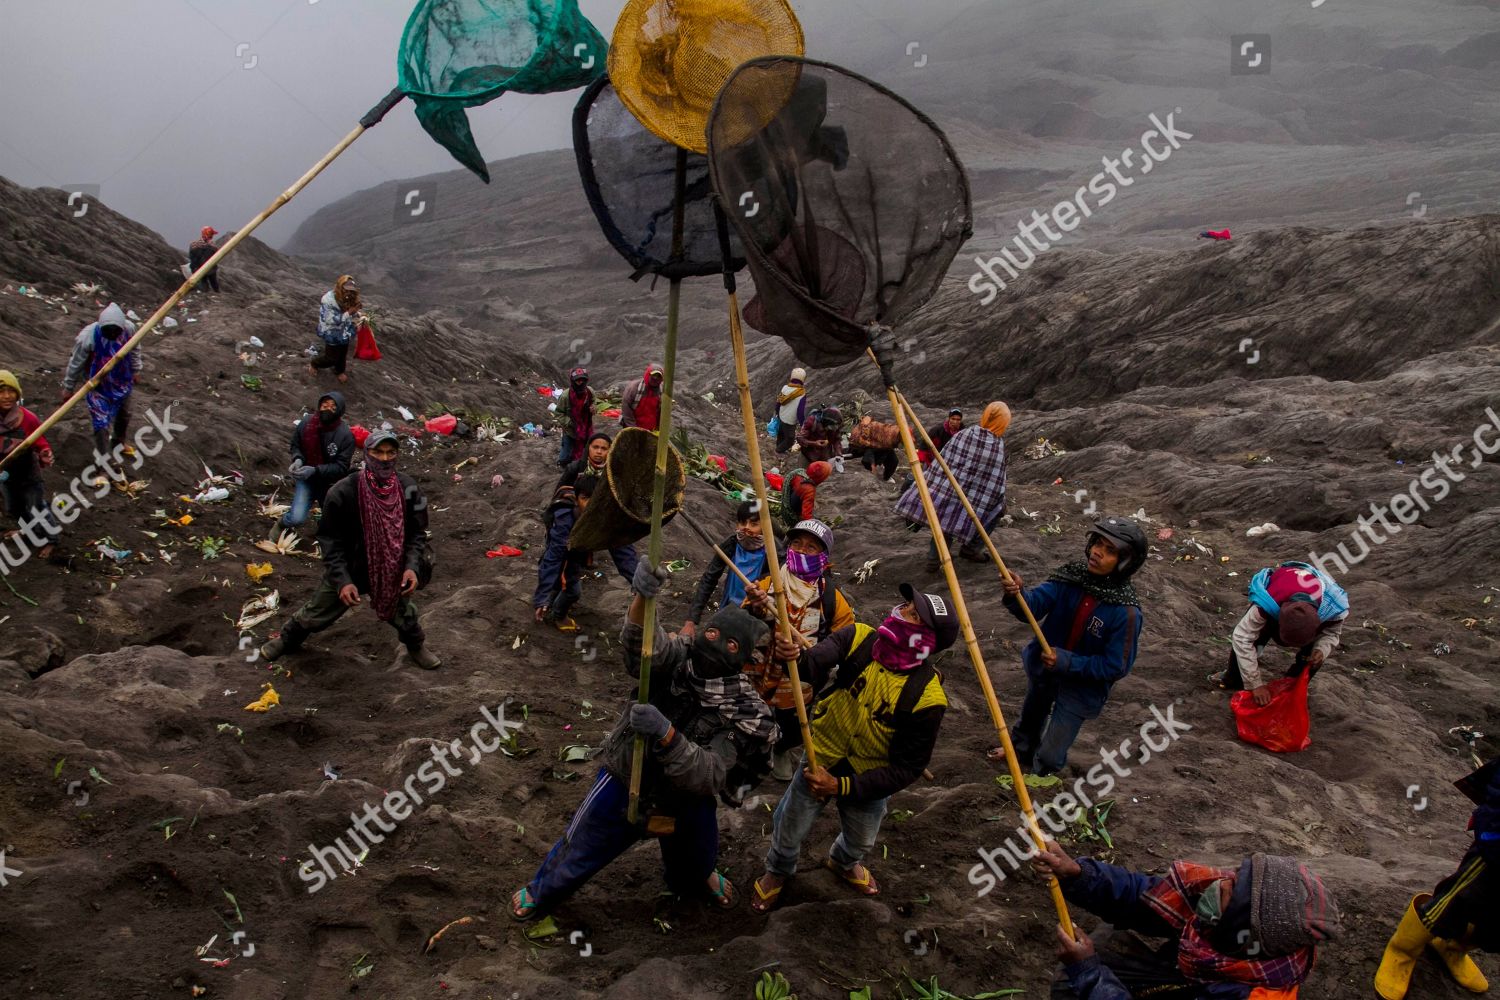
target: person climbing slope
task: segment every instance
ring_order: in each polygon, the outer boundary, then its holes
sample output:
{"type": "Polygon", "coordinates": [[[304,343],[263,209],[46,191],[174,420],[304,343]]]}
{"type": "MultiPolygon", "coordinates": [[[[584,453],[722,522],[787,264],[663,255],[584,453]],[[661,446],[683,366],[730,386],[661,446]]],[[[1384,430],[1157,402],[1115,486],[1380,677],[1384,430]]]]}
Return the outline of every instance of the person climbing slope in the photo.
{"type": "MultiPolygon", "coordinates": [[[[743,673],[769,630],[741,608],[720,609],[695,637],[667,636],[658,624],[653,641],[649,704],[622,705],[619,721],[604,742],[598,778],[529,883],[510,895],[511,918],[526,921],[550,913],[631,846],[649,836],[658,837],[667,887],[681,897],[706,896],[725,909],[737,902],[732,884],[715,870],[719,839],[716,797],[729,797],[738,782],[752,784],[766,772],[777,729],[770,710],[743,673]],[[630,824],[627,815],[635,737],[644,737],[646,754],[640,793],[640,823],[630,824]]],[[[638,675],[644,634],[645,600],[658,595],[668,574],[641,561],[632,584],[632,596],[621,634],[626,672],[638,675]]]]}
{"type": "MultiPolygon", "coordinates": [[[[11,462],[0,474],[0,490],[5,514],[17,522],[18,528],[3,533],[7,541],[25,532],[29,541],[37,542],[36,531],[41,531],[41,546],[36,551],[43,559],[51,559],[56,553],[61,528],[47,499],[41,471],[54,465],[54,452],[45,437],[39,437],[29,450],[11,462]]],[[[9,370],[0,370],[0,459],[5,458],[41,425],[35,413],[20,404],[23,395],[19,379],[9,370]]]]}
{"type": "MultiPolygon", "coordinates": [[[[743,501],[737,506],[735,534],[720,544],[719,548],[734,561],[736,567],[751,581],[759,580],[767,574],[767,559],[759,515],[755,501],[743,501]]],[[[695,635],[697,622],[701,619],[721,579],[725,580],[723,592],[719,599],[720,607],[740,606],[746,595],[744,586],[738,574],[728,572],[724,562],[714,557],[700,578],[689,613],[680,633],[689,639],[695,635]]]]}
{"type": "Polygon", "coordinates": [[[595,396],[589,385],[589,373],[587,368],[577,367],[572,370],[570,377],[570,386],[564,398],[563,427],[558,464],[564,470],[569,465],[584,458],[587,445],[593,434],[593,424],[595,396]]]}
{"type": "MultiPolygon", "coordinates": [[[[576,521],[598,488],[607,489],[606,470],[611,438],[599,431],[588,440],[585,457],[567,467],[560,478],[543,519],[547,534],[544,551],[538,565],[538,584],[533,596],[534,618],[537,622],[549,622],[565,632],[576,631],[578,627],[568,614],[582,595],[582,582],[592,564],[593,553],[569,549],[569,538],[576,521]]],[[[633,546],[622,545],[608,550],[618,571],[625,580],[632,580],[639,558],[633,546]]]]}
{"type": "Polygon", "coordinates": [[[798,770],[775,810],[765,873],[753,885],[752,909],[762,913],[776,905],[786,881],[795,874],[802,845],[828,800],[837,802],[841,830],[824,865],[862,896],[875,896],[881,889],[863,861],[875,844],[889,797],[914,782],[930,762],[947,704],[942,681],[929,659],[952,645],[960,632],[957,616],[942,596],[917,592],[910,583],[900,585],[901,599],[878,629],[858,623],[838,630],[808,651],[780,634],[773,641],[777,661],[797,660],[800,675],[818,691],[834,677],[831,690],[818,702],[810,728],[817,768],[798,770]]]}
{"type": "Polygon", "coordinates": [[[651,363],[642,378],[631,382],[623,389],[620,416],[620,427],[639,427],[646,430],[656,431],[660,423],[664,369],[660,364],[651,363]]]}
{"type": "MultiPolygon", "coordinates": [[[[97,386],[85,394],[93,435],[94,448],[100,462],[116,448],[124,456],[135,456],[135,449],[125,441],[131,417],[131,396],[143,366],[142,351],[137,347],[109,372],[97,386]]],[[[70,396],[81,382],[92,380],[109,360],[115,356],[137,329],[117,304],[112,302],[100,312],[98,321],[82,329],[76,338],[63,381],[62,398],[70,396]]]]}
{"type": "Polygon", "coordinates": [[[805,471],[794,472],[784,479],[781,506],[782,521],[788,528],[795,527],[799,522],[814,518],[817,498],[817,487],[826,481],[831,474],[832,468],[828,462],[812,462],[805,471]]]}
{"type": "MultiPolygon", "coordinates": [[[[988,532],[1005,513],[1007,458],[1003,437],[1011,421],[1009,406],[996,400],[986,406],[979,425],[957,431],[941,449],[941,454],[988,532]]],[[[928,486],[940,527],[950,543],[960,543],[959,556],[974,561],[985,561],[990,557],[979,532],[946,476],[930,476],[928,486]]],[[[896,504],[896,510],[914,525],[926,525],[926,518],[917,486],[911,485],[896,504]]],[[[935,573],[939,568],[939,554],[934,540],[929,542],[926,570],[935,573]]]]}
{"type": "Polygon", "coordinates": [[[778,454],[789,452],[796,442],[797,434],[806,416],[806,370],[800,366],[791,371],[789,379],[778,394],[776,415],[778,424],[775,449],[778,454]]]}
{"type": "Polygon", "coordinates": [[[1053,998],[1081,1000],[1295,1000],[1316,959],[1317,946],[1340,935],[1341,917],[1335,897],[1321,879],[1295,858],[1253,853],[1234,867],[1221,868],[1188,861],[1174,861],[1163,876],[1142,874],[1089,858],[1072,859],[1053,841],[1032,862],[1039,873],[1056,877],[1068,901],[1109,921],[1092,935],[1069,936],[1060,925],[1056,929],[1064,981],[1054,984],[1053,998]],[[1136,936],[1168,939],[1162,947],[1150,948],[1136,936]]]}
{"type": "Polygon", "coordinates": [[[330,392],[319,397],[317,409],[303,418],[293,430],[290,443],[291,464],[288,471],[294,483],[294,492],[290,508],[279,520],[272,534],[273,542],[281,531],[293,530],[307,521],[313,504],[322,504],[331,488],[348,474],[356,447],[353,433],[342,421],[345,408],[344,396],[337,392],[330,392]]]}
{"type": "Polygon", "coordinates": [[[368,594],[377,619],[391,623],[416,665],[429,670],[440,668],[442,660],[425,646],[425,636],[412,595],[430,581],[432,560],[427,534],[427,502],[412,479],[396,471],[400,443],[393,431],[372,431],[365,443],[363,468],[336,483],[325,499],[317,536],[326,572],[311,597],[283,626],[280,634],[259,647],[261,656],[269,662],[298,651],[309,637],[328,628],[368,594]]]}
{"type": "MultiPolygon", "coordinates": [[[[1052,650],[1048,655],[1034,637],[1021,652],[1028,685],[1020,716],[1010,733],[1021,767],[1043,776],[1056,773],[1066,765],[1068,752],[1084,723],[1100,715],[1113,685],[1132,670],[1144,621],[1139,598],[1129,580],[1145,562],[1149,546],[1139,526],[1127,518],[1107,517],[1095,524],[1086,539],[1085,561],[1063,564],[1042,584],[1025,592],[1025,598],[1052,650]]],[[[1013,570],[1004,586],[1003,605],[1019,620],[1026,620],[1017,598],[1025,584],[1013,570]]],[[[1002,759],[1001,752],[993,749],[990,759],[1002,759]]]]}
{"type": "MultiPolygon", "coordinates": [[[[199,239],[189,245],[189,270],[196,273],[217,251],[213,241],[218,232],[211,226],[204,226],[201,230],[199,239]]],[[[207,272],[200,282],[200,287],[206,286],[215,294],[221,292],[217,265],[207,272]]]]}
{"type": "MultiPolygon", "coordinates": [[[[814,518],[800,522],[787,533],[782,577],[791,627],[814,645],[833,633],[856,623],[852,607],[831,576],[834,534],[829,526],[814,518]]],[[[790,678],[779,662],[771,662],[758,680],[758,687],[772,703],[782,733],[773,757],[773,777],[786,782],[794,776],[797,760],[794,752],[802,743],[790,678]]],[[[769,576],[763,573],[745,599],[745,608],[774,627],[778,617],[769,576]]],[[[814,703],[814,688],[803,682],[804,702],[809,711],[814,703]]]]}
{"type": "Polygon", "coordinates": [[[360,289],[352,276],[342,275],[336,280],[334,288],[324,294],[320,304],[318,334],[324,345],[322,353],[310,362],[308,370],[313,376],[321,369],[332,368],[341,384],[347,382],[346,365],[350,345],[356,337],[362,317],[362,306],[360,289]]]}
{"type": "Polygon", "coordinates": [[[1298,651],[1284,676],[1294,678],[1307,671],[1311,680],[1337,646],[1350,609],[1347,593],[1325,572],[1308,563],[1288,562],[1260,570],[1252,579],[1248,588],[1251,606],[1232,632],[1229,668],[1209,678],[1227,691],[1250,690],[1257,705],[1264,706],[1271,702],[1270,678],[1266,677],[1261,660],[1266,646],[1272,642],[1298,651]]]}
{"type": "Polygon", "coordinates": [[[850,446],[859,457],[864,468],[877,475],[884,481],[892,480],[900,463],[896,449],[901,446],[900,431],[896,424],[876,421],[871,415],[865,415],[850,433],[850,446]]]}
{"type": "Polygon", "coordinates": [[[831,469],[841,469],[843,458],[842,439],[843,413],[836,407],[830,406],[815,411],[804,420],[797,432],[796,439],[805,462],[809,465],[818,462],[828,462],[831,469]]]}

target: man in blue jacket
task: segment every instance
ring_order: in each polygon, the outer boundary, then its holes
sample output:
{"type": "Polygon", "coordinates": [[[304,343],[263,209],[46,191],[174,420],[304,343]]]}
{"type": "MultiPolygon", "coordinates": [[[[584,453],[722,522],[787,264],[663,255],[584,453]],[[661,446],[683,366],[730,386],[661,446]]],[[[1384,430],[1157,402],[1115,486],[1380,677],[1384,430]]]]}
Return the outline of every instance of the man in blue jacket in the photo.
{"type": "Polygon", "coordinates": [[[1033,863],[1039,873],[1056,876],[1068,901],[1104,919],[1111,926],[1071,938],[1061,926],[1056,929],[1066,983],[1056,983],[1052,996],[1058,1000],[1130,1000],[1161,997],[1173,1000],[1295,1000],[1315,961],[1317,944],[1338,937],[1341,920],[1336,900],[1320,878],[1293,858],[1254,853],[1234,867],[1221,868],[1188,861],[1174,861],[1162,877],[1137,873],[1089,858],[1072,859],[1050,840],[1033,863]],[[1134,935],[1166,939],[1160,946],[1149,946],[1134,935]]]}
{"type": "MultiPolygon", "coordinates": [[[[1095,524],[1086,541],[1085,561],[1063,564],[1044,583],[1024,593],[1026,601],[1052,649],[1046,654],[1034,638],[1021,653],[1029,684],[1019,719],[1010,734],[1022,766],[1040,775],[1050,775],[1065,767],[1068,752],[1084,722],[1100,715],[1113,684],[1128,674],[1134,664],[1143,618],[1139,600],[1129,579],[1145,562],[1149,546],[1139,526],[1127,518],[1108,517],[1095,524]]],[[[1012,571],[1005,585],[1004,605],[1019,619],[1025,619],[1017,597],[1022,591],[1022,579],[1012,571]]]]}

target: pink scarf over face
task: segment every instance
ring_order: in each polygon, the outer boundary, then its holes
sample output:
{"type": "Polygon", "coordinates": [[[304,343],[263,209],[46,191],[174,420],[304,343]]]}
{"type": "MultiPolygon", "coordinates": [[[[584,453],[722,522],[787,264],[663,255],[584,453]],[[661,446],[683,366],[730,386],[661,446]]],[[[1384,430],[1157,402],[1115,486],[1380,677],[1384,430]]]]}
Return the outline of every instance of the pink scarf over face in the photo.
{"type": "Polygon", "coordinates": [[[405,538],[404,499],[400,482],[391,463],[379,463],[369,455],[359,480],[360,513],[367,556],[372,606],[380,620],[389,621],[393,618],[400,599],[400,585],[405,538]]]}

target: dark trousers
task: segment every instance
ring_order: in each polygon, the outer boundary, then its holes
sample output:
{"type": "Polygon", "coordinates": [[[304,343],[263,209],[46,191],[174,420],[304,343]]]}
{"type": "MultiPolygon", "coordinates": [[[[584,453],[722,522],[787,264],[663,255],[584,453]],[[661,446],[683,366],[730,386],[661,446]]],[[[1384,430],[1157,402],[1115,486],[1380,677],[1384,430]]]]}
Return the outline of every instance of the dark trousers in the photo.
{"type": "Polygon", "coordinates": [[[1500,878],[1494,865],[1488,863],[1476,844],[1470,847],[1456,871],[1437,885],[1430,900],[1418,908],[1418,914],[1426,928],[1437,937],[1455,941],[1462,941],[1492,953],[1500,951],[1500,910],[1496,906],[1496,900],[1500,898],[1500,878]]]}
{"type": "Polygon", "coordinates": [[[221,289],[218,276],[217,267],[215,267],[206,274],[200,283],[200,286],[205,286],[211,289],[215,293],[219,293],[221,289]]]}
{"type": "MultiPolygon", "coordinates": [[[[339,597],[337,589],[324,578],[305,605],[282,627],[281,634],[288,653],[293,652],[300,648],[307,638],[332,626],[349,610],[339,597]]],[[[398,599],[395,614],[390,623],[396,630],[401,641],[412,651],[420,649],[425,641],[425,634],[420,624],[416,607],[408,596],[398,599]]]]}
{"type": "MultiPolygon", "coordinates": [[[[1244,684],[1236,654],[1230,649],[1229,664],[1222,682],[1225,689],[1233,691],[1245,690],[1244,684]]],[[[1298,650],[1293,663],[1283,675],[1288,678],[1298,678],[1307,667],[1307,661],[1313,650],[1313,644],[1309,643],[1298,650]]],[[[1257,653],[1262,655],[1270,639],[1266,637],[1256,643],[1257,653]]],[[[1309,680],[1315,677],[1319,667],[1312,667],[1309,680]]]]}
{"type": "Polygon", "coordinates": [[[335,345],[324,342],[322,354],[310,361],[311,366],[316,369],[333,368],[335,375],[345,374],[349,343],[335,345]]]}
{"type": "Polygon", "coordinates": [[[131,409],[130,404],[134,393],[126,395],[119,403],[112,426],[93,431],[93,439],[96,452],[107,456],[113,447],[126,442],[126,437],[131,418],[131,409]]]}
{"type": "Polygon", "coordinates": [[[1076,707],[1060,703],[1059,698],[1063,677],[1056,671],[1046,671],[1042,677],[1028,677],[1028,685],[1019,720],[1012,729],[1011,736],[1019,760],[1023,768],[1032,769],[1039,775],[1049,775],[1061,770],[1066,764],[1068,752],[1078,735],[1084,722],[1093,717],[1082,713],[1076,707]]]}
{"type": "MultiPolygon", "coordinates": [[[[616,779],[602,767],[595,783],[573,817],[566,831],[551,849],[527,887],[540,912],[545,913],[562,903],[617,857],[646,837],[642,826],[629,824],[626,813],[629,795],[627,783],[616,779]]],[[[718,833],[715,798],[703,795],[675,811],[675,831],[659,840],[666,883],[671,891],[682,896],[697,896],[706,891],[708,878],[717,859],[718,833]]]]}
{"type": "Polygon", "coordinates": [[[892,480],[900,462],[894,449],[866,449],[861,459],[863,467],[873,472],[876,465],[882,466],[882,479],[886,481],[892,480]]]}
{"type": "Polygon", "coordinates": [[[776,438],[775,450],[779,454],[788,452],[796,442],[797,425],[783,422],[779,426],[776,438]]]}
{"type": "MultiPolygon", "coordinates": [[[[1199,1000],[1219,994],[1206,992],[1211,985],[1189,983],[1179,970],[1177,963],[1177,943],[1173,941],[1154,949],[1131,933],[1117,931],[1108,925],[1103,925],[1090,935],[1102,965],[1111,972],[1132,998],[1150,998],[1154,1000],[1199,1000]]],[[[1072,989],[1060,971],[1051,992],[1052,1000],[1078,1000],[1079,994],[1072,989]]]]}
{"type": "MultiPolygon", "coordinates": [[[[19,523],[23,520],[36,517],[40,529],[49,539],[55,541],[61,534],[61,530],[46,496],[46,492],[39,474],[19,477],[13,469],[10,474],[0,485],[0,496],[3,500],[5,514],[19,523]]],[[[24,456],[16,461],[17,466],[24,466],[30,459],[24,456]]]]}

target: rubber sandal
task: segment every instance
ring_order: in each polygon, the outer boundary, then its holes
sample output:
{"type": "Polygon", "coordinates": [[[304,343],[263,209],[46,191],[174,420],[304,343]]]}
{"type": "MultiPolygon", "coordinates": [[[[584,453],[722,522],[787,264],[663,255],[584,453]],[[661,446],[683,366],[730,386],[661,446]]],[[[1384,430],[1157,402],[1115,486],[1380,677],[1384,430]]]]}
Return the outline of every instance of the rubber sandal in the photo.
{"type": "Polygon", "coordinates": [[[831,857],[826,859],[824,865],[846,883],[854,888],[862,895],[871,897],[879,894],[880,888],[873,875],[867,867],[858,862],[850,869],[842,869],[831,857]],[[865,874],[861,877],[854,873],[862,869],[865,874]]]}
{"type": "Polygon", "coordinates": [[[570,617],[566,617],[559,619],[555,619],[553,623],[559,632],[567,634],[575,633],[579,631],[579,626],[575,620],[570,617]]]}
{"type": "Polygon", "coordinates": [[[524,886],[511,895],[509,912],[512,920],[518,922],[525,922],[537,917],[537,903],[530,898],[529,889],[524,886]]]}
{"type": "Polygon", "coordinates": [[[709,892],[715,903],[722,909],[732,909],[738,904],[739,898],[732,883],[720,873],[716,871],[709,876],[710,885],[709,892]]]}
{"type": "Polygon", "coordinates": [[[1206,679],[1211,683],[1221,689],[1225,688],[1225,678],[1227,674],[1227,670],[1222,670],[1208,674],[1206,679]]]}
{"type": "Polygon", "coordinates": [[[768,890],[762,887],[762,881],[767,878],[780,878],[767,872],[753,882],[753,896],[750,903],[751,909],[758,913],[765,913],[774,908],[785,885],[785,879],[778,885],[768,890]]]}

